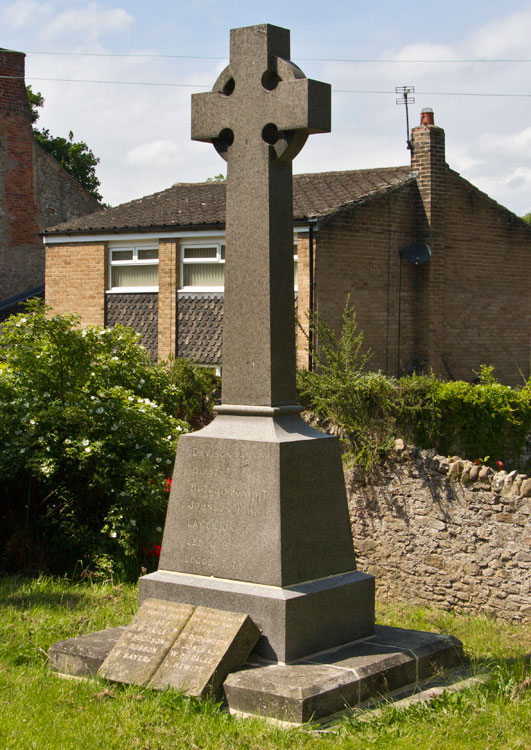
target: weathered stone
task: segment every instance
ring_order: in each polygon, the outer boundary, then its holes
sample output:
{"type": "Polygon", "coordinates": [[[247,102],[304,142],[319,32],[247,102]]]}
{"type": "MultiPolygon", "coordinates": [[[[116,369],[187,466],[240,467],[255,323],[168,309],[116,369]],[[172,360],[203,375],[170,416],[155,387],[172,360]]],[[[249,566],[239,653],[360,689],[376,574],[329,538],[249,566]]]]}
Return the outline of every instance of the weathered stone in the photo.
{"type": "Polygon", "coordinates": [[[194,606],[152,599],[146,599],[128,627],[124,630],[99,670],[100,676],[112,681],[140,685],[147,684],[165,658],[176,639],[192,615],[194,606]]]}
{"type": "Polygon", "coordinates": [[[469,475],[470,481],[476,481],[478,478],[482,467],[478,465],[474,465],[470,468],[469,475]]]}
{"type": "Polygon", "coordinates": [[[485,465],[481,467],[480,472],[478,477],[479,481],[490,481],[495,474],[494,470],[489,466],[485,465]]]}
{"type": "Polygon", "coordinates": [[[86,677],[95,675],[125,629],[123,625],[57,642],[52,645],[48,652],[48,664],[52,670],[63,674],[86,677]]]}
{"type": "Polygon", "coordinates": [[[260,631],[247,615],[198,607],[191,617],[159,668],[149,683],[149,687],[162,689],[168,686],[183,690],[189,694],[198,697],[209,694],[221,699],[222,685],[228,674],[240,668],[246,660],[260,637],[260,631]]]}
{"type": "Polygon", "coordinates": [[[462,658],[461,643],[449,636],[377,626],[374,635],[357,643],[349,644],[288,665],[265,665],[257,661],[251,661],[249,668],[230,675],[225,682],[225,693],[230,710],[245,713],[260,713],[266,716],[274,716],[284,721],[300,723],[324,718],[349,707],[357,707],[371,697],[386,696],[392,691],[407,684],[414,685],[440,670],[459,666],[462,658]]]}
{"type": "Polygon", "coordinates": [[[531,478],[528,478],[522,482],[520,490],[520,495],[523,497],[531,497],[531,478]]]}
{"type": "Polygon", "coordinates": [[[463,469],[463,465],[464,465],[462,460],[454,460],[449,464],[448,473],[448,477],[451,478],[458,479],[460,476],[463,469]]]}

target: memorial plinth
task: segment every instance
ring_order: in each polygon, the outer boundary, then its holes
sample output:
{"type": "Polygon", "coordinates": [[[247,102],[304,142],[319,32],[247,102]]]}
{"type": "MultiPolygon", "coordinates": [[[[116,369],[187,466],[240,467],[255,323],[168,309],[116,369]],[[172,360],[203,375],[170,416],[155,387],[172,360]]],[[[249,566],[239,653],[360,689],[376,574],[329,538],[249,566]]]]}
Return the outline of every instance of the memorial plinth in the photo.
{"type": "Polygon", "coordinates": [[[291,162],[311,133],[330,131],[330,86],[306,79],[298,67],[289,61],[289,31],[268,25],[231,30],[230,63],[217,80],[212,92],[192,96],[192,138],[211,142],[228,162],[222,404],[214,421],[200,431],[180,438],[158,572],[140,579],[140,602],[149,597],[248,613],[263,632],[257,651],[271,660],[288,661],[374,633],[374,583],[372,577],[356,571],[338,439],[313,430],[302,421],[296,403],[291,162]]]}

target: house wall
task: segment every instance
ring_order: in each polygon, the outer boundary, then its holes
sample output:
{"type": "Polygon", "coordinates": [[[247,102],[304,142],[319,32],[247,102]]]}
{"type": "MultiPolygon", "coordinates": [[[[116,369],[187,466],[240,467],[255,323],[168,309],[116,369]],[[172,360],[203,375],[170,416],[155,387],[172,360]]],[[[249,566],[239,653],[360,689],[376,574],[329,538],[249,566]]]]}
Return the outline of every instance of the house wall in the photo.
{"type": "Polygon", "coordinates": [[[529,375],[531,344],[531,296],[528,291],[531,274],[531,229],[520,219],[452,171],[445,162],[444,131],[435,125],[423,123],[412,131],[412,167],[417,175],[418,192],[417,239],[426,241],[432,249],[432,258],[417,269],[415,316],[415,355],[426,362],[425,371],[432,371],[444,378],[474,380],[481,364],[494,365],[496,377],[508,385],[520,385],[529,375]]]}
{"type": "Polygon", "coordinates": [[[15,296],[44,283],[44,250],[40,232],[50,225],[101,209],[97,201],[63,170],[61,166],[35,142],[32,129],[31,115],[24,84],[24,53],[0,49],[0,300],[15,296]]]}
{"type": "Polygon", "coordinates": [[[531,346],[531,229],[521,220],[453,172],[448,170],[446,181],[446,204],[444,285],[439,302],[442,312],[442,326],[440,332],[442,362],[434,362],[434,367],[445,376],[451,375],[459,379],[472,380],[482,364],[495,365],[495,375],[503,382],[510,385],[523,385],[523,377],[529,377],[531,346]]]}
{"type": "MultiPolygon", "coordinates": [[[[356,313],[358,330],[363,332],[365,345],[374,351],[369,367],[393,375],[403,372],[413,354],[413,329],[415,268],[400,258],[399,249],[413,240],[415,231],[415,188],[411,184],[391,191],[336,214],[320,223],[315,254],[315,307],[324,320],[337,331],[341,329],[342,315],[348,295],[356,313]]],[[[301,281],[299,281],[299,295],[301,295],[301,281]]]]}
{"type": "Polygon", "coordinates": [[[78,313],[81,318],[81,325],[105,325],[105,293],[107,286],[107,253],[106,244],[101,242],[92,243],[73,243],[69,245],[46,245],[46,300],[54,314],[78,313]]]}

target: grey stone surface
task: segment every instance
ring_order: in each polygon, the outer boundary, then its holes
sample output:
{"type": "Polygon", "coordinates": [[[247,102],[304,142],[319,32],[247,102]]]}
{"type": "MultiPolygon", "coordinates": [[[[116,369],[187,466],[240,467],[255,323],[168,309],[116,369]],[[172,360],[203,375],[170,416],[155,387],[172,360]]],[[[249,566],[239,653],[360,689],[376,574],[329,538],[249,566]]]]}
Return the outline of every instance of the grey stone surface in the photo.
{"type": "Polygon", "coordinates": [[[341,460],[337,439],[317,431],[306,425],[297,413],[274,418],[221,414],[202,431],[181,437],[174,472],[174,486],[167,515],[159,567],[163,569],[278,586],[283,586],[354,570],[355,564],[341,460]]]}
{"type": "Polygon", "coordinates": [[[106,658],[125,629],[125,625],[100,631],[57,642],[51,646],[48,652],[48,664],[52,670],[63,674],[88,677],[96,674],[101,665],[106,658]]]}
{"type": "Polygon", "coordinates": [[[374,629],[374,578],[357,570],[312,582],[283,587],[259,585],[207,576],[188,575],[176,572],[160,570],[142,578],[140,582],[140,601],[150,596],[232,611],[247,613],[263,632],[255,651],[265,658],[284,662],[371,634],[374,629]]]}
{"type": "Polygon", "coordinates": [[[228,164],[226,219],[226,252],[223,351],[223,402],[229,404],[281,405],[295,403],[295,343],[293,305],[292,160],[303,146],[309,134],[330,131],[330,85],[306,79],[298,67],[289,61],[290,53],[289,30],[265,24],[231,30],[230,62],[214,84],[213,91],[192,96],[192,139],[213,143],[228,164]]]}
{"type": "Polygon", "coordinates": [[[445,669],[459,667],[462,662],[462,646],[458,640],[443,635],[376,626],[376,632],[372,637],[287,665],[267,665],[256,659],[250,661],[248,668],[228,676],[224,686],[228,706],[233,711],[271,716],[284,721],[300,723],[324,718],[350,707],[358,707],[368,699],[388,695],[407,686],[420,685],[422,680],[445,669]]]}
{"type": "Polygon", "coordinates": [[[374,632],[374,585],[371,577],[356,572],[338,439],[309,428],[300,417],[295,402],[295,345],[293,303],[292,161],[310,134],[330,130],[330,86],[306,79],[301,70],[289,61],[289,31],[267,24],[232,30],[230,63],[217,79],[212,92],[192,96],[192,138],[211,142],[228,162],[222,401],[217,418],[202,431],[180,438],[159,564],[159,573],[140,579],[140,602],[149,596],[248,613],[264,632],[258,650],[283,662],[374,632]]]}
{"type": "Polygon", "coordinates": [[[149,688],[162,689],[168,686],[183,690],[189,694],[198,697],[210,694],[218,698],[222,697],[222,684],[229,673],[238,669],[244,664],[260,636],[260,631],[247,615],[231,612],[227,612],[198,606],[157,671],[149,683],[149,688]]]}
{"type": "Polygon", "coordinates": [[[143,685],[147,684],[157,670],[195,610],[192,605],[159,600],[151,598],[143,603],[130,624],[121,634],[118,640],[99,669],[99,675],[112,681],[143,685]]]}

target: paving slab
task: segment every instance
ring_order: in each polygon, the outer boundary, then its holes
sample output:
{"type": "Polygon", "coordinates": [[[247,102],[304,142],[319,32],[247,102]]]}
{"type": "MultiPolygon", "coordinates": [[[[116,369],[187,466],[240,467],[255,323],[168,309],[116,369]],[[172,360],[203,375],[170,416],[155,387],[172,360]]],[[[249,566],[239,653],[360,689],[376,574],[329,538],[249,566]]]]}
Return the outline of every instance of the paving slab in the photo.
{"type": "Polygon", "coordinates": [[[48,652],[48,664],[52,670],[65,675],[87,677],[95,675],[105,659],[121,635],[125,630],[125,626],[119,626],[56,642],[51,646],[48,652]]]}
{"type": "Polygon", "coordinates": [[[347,709],[361,706],[365,701],[381,697],[408,686],[414,686],[427,677],[440,674],[445,670],[458,667],[462,662],[462,644],[455,638],[444,635],[381,626],[377,626],[374,636],[342,646],[290,664],[268,664],[256,658],[244,669],[229,675],[224,686],[227,703],[231,711],[246,714],[258,714],[293,723],[303,723],[313,720],[320,720],[347,709]]]}

